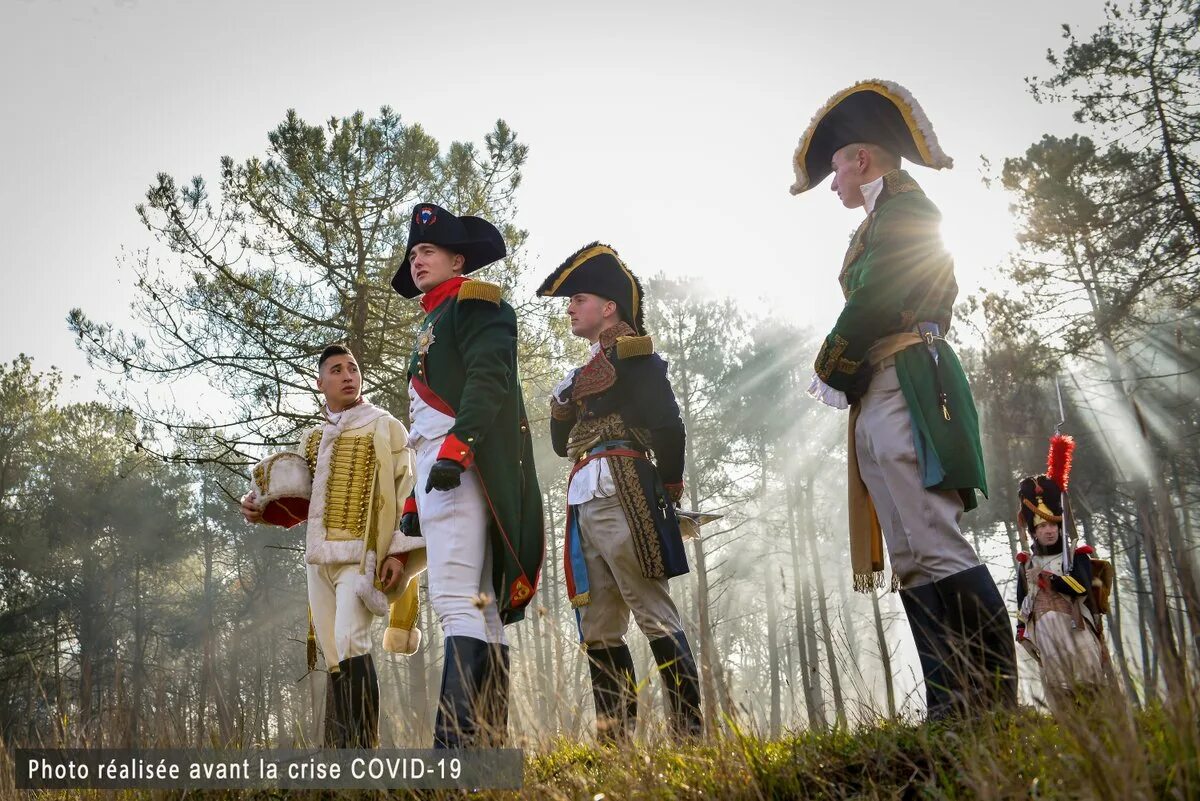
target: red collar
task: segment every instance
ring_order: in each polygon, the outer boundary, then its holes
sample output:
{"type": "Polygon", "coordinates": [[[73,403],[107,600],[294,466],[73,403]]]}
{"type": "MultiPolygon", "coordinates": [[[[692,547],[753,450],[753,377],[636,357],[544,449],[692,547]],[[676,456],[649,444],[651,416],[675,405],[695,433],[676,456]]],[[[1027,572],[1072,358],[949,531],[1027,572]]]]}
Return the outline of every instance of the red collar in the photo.
{"type": "Polygon", "coordinates": [[[420,297],[420,304],[427,314],[442,304],[446,299],[456,296],[462,284],[469,279],[465,276],[457,276],[442,283],[420,297]]]}

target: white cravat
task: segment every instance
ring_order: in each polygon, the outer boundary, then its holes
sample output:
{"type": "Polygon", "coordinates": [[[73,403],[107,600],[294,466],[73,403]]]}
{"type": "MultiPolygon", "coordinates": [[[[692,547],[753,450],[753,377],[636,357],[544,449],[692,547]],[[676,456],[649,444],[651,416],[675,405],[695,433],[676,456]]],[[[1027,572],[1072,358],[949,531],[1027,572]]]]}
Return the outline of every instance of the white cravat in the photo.
{"type": "Polygon", "coordinates": [[[883,189],[883,175],[869,183],[859,186],[864,200],[864,206],[865,210],[868,215],[872,213],[876,202],[883,189]]]}

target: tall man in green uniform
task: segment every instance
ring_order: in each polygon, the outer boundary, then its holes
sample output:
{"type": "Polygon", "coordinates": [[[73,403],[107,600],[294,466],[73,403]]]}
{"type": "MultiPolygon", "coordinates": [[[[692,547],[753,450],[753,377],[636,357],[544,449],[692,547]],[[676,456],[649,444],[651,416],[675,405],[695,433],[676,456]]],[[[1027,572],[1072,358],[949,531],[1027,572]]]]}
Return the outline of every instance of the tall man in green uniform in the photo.
{"type": "Polygon", "coordinates": [[[895,584],[899,586],[923,669],[929,716],[936,718],[999,702],[1016,702],[1015,651],[1006,609],[997,587],[960,528],[961,515],[976,506],[975,490],[987,493],[977,415],[962,367],[945,337],[950,325],[957,291],[952,259],[942,246],[939,231],[940,213],[909,174],[899,169],[901,157],[935,170],[952,166],[952,161],[941,149],[924,110],[904,87],[885,81],[863,81],[834,96],[815,116],[795,150],[793,194],[803,193],[833,172],[832,188],[847,208],[863,208],[867,216],[853,235],[839,278],[846,304],[818,353],[810,394],[837,408],[850,408],[849,467],[851,556],[856,589],[868,591],[883,584],[882,540],[886,540],[895,584]]]}
{"type": "Polygon", "coordinates": [[[422,202],[413,211],[404,262],[393,279],[393,288],[407,299],[419,296],[426,315],[418,333],[408,372],[411,428],[408,441],[416,454],[416,489],[403,508],[402,530],[410,534],[420,530],[427,544],[429,598],[445,633],[445,661],[435,731],[435,747],[458,748],[502,744],[507,729],[509,652],[503,626],[521,620],[538,584],[544,549],[542,504],[532,454],[532,443],[518,376],[516,317],[497,285],[468,279],[466,275],[507,255],[500,231],[480,217],[458,217],[435,205],[422,202]]]}

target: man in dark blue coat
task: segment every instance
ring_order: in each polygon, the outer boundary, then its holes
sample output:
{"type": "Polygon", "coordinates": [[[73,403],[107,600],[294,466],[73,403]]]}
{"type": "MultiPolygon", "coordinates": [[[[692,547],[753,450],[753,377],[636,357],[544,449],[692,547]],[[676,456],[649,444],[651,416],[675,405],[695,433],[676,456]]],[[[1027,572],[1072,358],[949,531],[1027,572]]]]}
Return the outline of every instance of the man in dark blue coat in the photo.
{"type": "Polygon", "coordinates": [[[642,328],[642,286],[612,248],[595,242],[571,255],[540,287],[539,295],[571,298],[567,309],[573,333],[592,343],[588,363],[568,373],[551,397],[551,433],[555,452],[572,460],[564,554],[568,592],[589,658],[599,739],[617,742],[631,736],[636,720],[636,682],[632,657],[624,638],[631,614],[649,641],[668,694],[671,731],[679,738],[701,734],[700,697],[696,665],[676,607],[668,592],[668,579],[688,571],[675,505],[682,498],[685,431],[667,374],[667,366],[642,328]]]}

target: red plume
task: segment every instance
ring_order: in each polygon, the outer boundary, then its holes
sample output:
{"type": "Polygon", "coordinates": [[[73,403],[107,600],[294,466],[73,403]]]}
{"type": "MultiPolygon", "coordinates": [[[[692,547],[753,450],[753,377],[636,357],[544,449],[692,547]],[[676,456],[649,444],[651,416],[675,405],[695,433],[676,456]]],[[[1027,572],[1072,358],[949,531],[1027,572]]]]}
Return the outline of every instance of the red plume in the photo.
{"type": "Polygon", "coordinates": [[[1072,454],[1077,444],[1071,436],[1059,434],[1051,436],[1047,464],[1047,476],[1056,483],[1063,492],[1067,491],[1072,462],[1072,454]]]}

